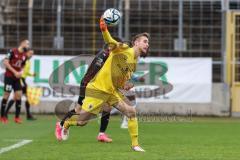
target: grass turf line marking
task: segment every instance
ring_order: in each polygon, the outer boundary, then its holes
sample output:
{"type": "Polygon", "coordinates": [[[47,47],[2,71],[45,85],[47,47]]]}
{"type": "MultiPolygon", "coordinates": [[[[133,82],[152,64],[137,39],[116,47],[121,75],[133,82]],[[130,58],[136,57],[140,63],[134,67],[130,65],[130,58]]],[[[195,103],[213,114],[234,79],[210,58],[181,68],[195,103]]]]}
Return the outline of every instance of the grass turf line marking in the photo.
{"type": "Polygon", "coordinates": [[[3,152],[8,152],[9,151],[20,147],[27,144],[32,142],[32,140],[21,140],[21,141],[17,143],[10,146],[6,147],[0,149],[0,154],[5,153],[3,152]]]}

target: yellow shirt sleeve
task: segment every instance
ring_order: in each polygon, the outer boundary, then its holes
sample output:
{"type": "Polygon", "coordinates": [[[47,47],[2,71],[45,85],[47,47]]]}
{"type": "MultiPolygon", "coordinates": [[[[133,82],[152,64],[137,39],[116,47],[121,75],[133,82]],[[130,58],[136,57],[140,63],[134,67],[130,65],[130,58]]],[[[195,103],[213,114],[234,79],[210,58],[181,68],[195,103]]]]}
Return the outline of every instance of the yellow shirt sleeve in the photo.
{"type": "Polygon", "coordinates": [[[105,43],[110,44],[118,45],[117,44],[118,42],[117,41],[113,39],[108,30],[104,31],[102,31],[103,38],[105,42],[105,43]]]}
{"type": "Polygon", "coordinates": [[[31,64],[29,60],[27,60],[23,69],[22,79],[23,78],[25,78],[29,76],[33,76],[33,73],[30,72],[31,68],[31,64]]]}
{"type": "MultiPolygon", "coordinates": [[[[109,47],[113,47],[114,48],[110,50],[122,49],[126,49],[130,47],[128,45],[124,43],[120,43],[114,39],[113,39],[108,30],[105,31],[102,31],[103,38],[105,42],[105,43],[109,45],[109,47]]],[[[114,51],[113,53],[115,53],[114,51]]]]}

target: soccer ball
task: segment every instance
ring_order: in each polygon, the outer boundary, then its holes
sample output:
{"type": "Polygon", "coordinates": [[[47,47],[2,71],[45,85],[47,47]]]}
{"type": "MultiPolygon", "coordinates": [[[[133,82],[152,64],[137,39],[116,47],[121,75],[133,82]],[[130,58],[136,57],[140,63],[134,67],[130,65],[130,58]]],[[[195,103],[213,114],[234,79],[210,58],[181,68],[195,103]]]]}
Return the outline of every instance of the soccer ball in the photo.
{"type": "Polygon", "coordinates": [[[103,15],[103,18],[106,24],[110,26],[114,26],[118,24],[120,20],[121,16],[121,14],[118,10],[113,8],[110,8],[106,10],[103,15]]]}

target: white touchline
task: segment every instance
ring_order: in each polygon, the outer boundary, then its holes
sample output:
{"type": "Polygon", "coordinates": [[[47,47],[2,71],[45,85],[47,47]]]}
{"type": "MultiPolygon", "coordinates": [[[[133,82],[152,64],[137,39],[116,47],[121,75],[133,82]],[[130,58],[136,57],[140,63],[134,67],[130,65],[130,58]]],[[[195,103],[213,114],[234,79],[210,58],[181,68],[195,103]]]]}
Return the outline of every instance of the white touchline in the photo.
{"type": "Polygon", "coordinates": [[[32,142],[32,140],[21,140],[21,141],[13,145],[7,147],[1,148],[0,149],[0,154],[5,153],[3,152],[8,152],[9,151],[20,147],[27,144],[32,142]]]}

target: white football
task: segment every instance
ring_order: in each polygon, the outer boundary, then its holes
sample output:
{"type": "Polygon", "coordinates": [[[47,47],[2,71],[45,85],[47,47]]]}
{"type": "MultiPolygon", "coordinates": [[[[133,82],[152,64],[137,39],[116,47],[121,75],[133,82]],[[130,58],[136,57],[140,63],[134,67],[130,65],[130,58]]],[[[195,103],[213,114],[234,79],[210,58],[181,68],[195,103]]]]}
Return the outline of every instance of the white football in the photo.
{"type": "Polygon", "coordinates": [[[106,24],[110,26],[114,26],[118,24],[120,20],[121,16],[120,10],[119,12],[118,10],[114,8],[110,8],[106,10],[105,11],[103,15],[103,18],[106,24]]]}

